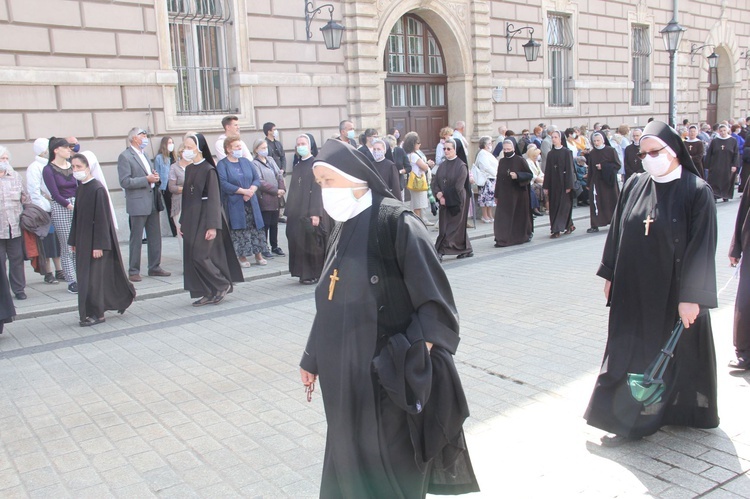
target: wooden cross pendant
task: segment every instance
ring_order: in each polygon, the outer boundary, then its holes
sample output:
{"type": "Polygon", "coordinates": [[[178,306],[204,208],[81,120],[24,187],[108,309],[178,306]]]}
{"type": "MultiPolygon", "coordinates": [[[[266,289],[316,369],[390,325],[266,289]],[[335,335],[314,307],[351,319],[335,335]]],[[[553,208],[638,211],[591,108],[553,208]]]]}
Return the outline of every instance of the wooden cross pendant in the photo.
{"type": "Polygon", "coordinates": [[[649,235],[649,231],[650,225],[653,221],[654,223],[654,219],[650,218],[650,213],[645,220],[643,222],[645,226],[645,236],[647,236],[649,235]]]}
{"type": "Polygon", "coordinates": [[[335,288],[336,282],[340,280],[338,276],[338,270],[334,268],[333,274],[329,275],[330,279],[329,289],[328,300],[332,301],[335,288]]]}

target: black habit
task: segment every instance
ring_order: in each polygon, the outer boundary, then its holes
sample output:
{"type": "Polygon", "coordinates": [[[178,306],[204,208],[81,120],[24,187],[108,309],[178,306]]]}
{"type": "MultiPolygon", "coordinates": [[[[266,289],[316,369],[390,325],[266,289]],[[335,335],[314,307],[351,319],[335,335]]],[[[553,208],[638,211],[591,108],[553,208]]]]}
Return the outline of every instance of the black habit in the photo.
{"type": "MultiPolygon", "coordinates": [[[[372,207],[334,229],[323,273],[315,293],[317,311],[300,365],[305,370],[319,375],[328,428],[320,492],[320,498],[422,498],[428,493],[464,493],[478,490],[461,428],[469,410],[452,358],[458,345],[458,318],[450,285],[433,249],[423,223],[395,200],[385,199],[374,193],[372,207]],[[408,354],[419,360],[427,390],[426,398],[406,401],[413,404],[408,408],[397,402],[407,394],[385,388],[385,377],[401,365],[394,358],[405,341],[408,354]],[[424,341],[433,343],[432,353],[428,353],[424,341]],[[335,270],[338,278],[334,285],[330,282],[335,270]]],[[[413,372],[417,365],[407,365],[407,370],[413,372]]]]}
{"type": "Polygon", "coordinates": [[[521,156],[514,154],[511,158],[501,157],[498,167],[495,188],[496,205],[494,227],[495,247],[503,247],[525,243],[531,240],[533,233],[533,220],[530,205],[530,185],[533,175],[526,160],[521,156]],[[516,173],[517,179],[511,179],[510,172],[516,173]]]}
{"type": "Polygon", "coordinates": [[[735,304],[734,331],[734,344],[738,358],[750,359],[750,262],[744,260],[750,250],[750,194],[746,193],[742,196],[742,200],[738,213],[732,242],[730,247],[729,256],[739,259],[744,258],[740,270],[740,276],[735,304]]]}
{"type": "Polygon", "coordinates": [[[617,179],[617,173],[621,167],[619,156],[614,148],[605,145],[600,149],[593,148],[587,156],[589,174],[588,179],[591,228],[603,227],[610,225],[619,194],[619,185],[617,179]]]}
{"type": "Polygon", "coordinates": [[[373,161],[372,163],[374,167],[380,175],[385,183],[391,191],[394,196],[399,200],[402,199],[401,194],[400,175],[393,161],[386,158],[380,161],[381,162],[373,161]]]}
{"type": "Polygon", "coordinates": [[[692,160],[694,164],[700,173],[702,178],[705,178],[704,166],[703,161],[705,154],[705,146],[703,142],[699,139],[689,140],[691,139],[685,139],[685,145],[692,160]]]}
{"type": "Polygon", "coordinates": [[[289,266],[290,274],[302,280],[318,279],[323,266],[329,227],[328,216],[324,213],[320,186],[316,183],[312,168],[315,157],[311,156],[296,164],[293,171],[285,207],[285,214],[287,218],[286,231],[289,249],[289,266]],[[316,228],[311,225],[311,216],[316,216],[320,217],[320,223],[316,228]]]}
{"type": "Polygon", "coordinates": [[[574,184],[576,179],[572,153],[569,148],[562,146],[558,148],[552,148],[547,155],[546,162],[543,189],[548,191],[550,226],[550,232],[554,234],[569,230],[573,227],[572,215],[573,201],[575,197],[574,184]]]}
{"type": "Polygon", "coordinates": [[[625,182],[634,174],[644,172],[641,160],[637,156],[639,149],[639,145],[632,143],[625,148],[624,157],[625,182]]]}
{"type": "Polygon", "coordinates": [[[232,291],[232,282],[244,282],[243,274],[234,249],[226,219],[223,212],[217,171],[204,159],[199,164],[191,163],[186,167],[182,198],[182,209],[180,223],[183,234],[183,248],[184,288],[190,292],[192,298],[211,297],[225,290],[232,291]],[[216,229],[216,237],[209,242],[205,238],[207,229],[216,229]]]}
{"type": "Polygon", "coordinates": [[[103,317],[106,310],[116,310],[122,314],[133,302],[136,292],[125,271],[112,216],[107,191],[97,179],[93,178],[85,183],[79,183],[76,192],[76,201],[68,241],[68,245],[76,248],[76,268],[78,287],[78,302],[79,317],[82,322],[89,317],[97,319],[103,317]],[[92,258],[93,250],[102,250],[102,257],[92,258]]]}
{"type": "Polygon", "coordinates": [[[465,183],[468,176],[468,171],[465,163],[460,158],[456,157],[451,160],[444,160],[432,178],[431,187],[434,197],[441,193],[446,201],[445,205],[439,204],[439,234],[435,244],[437,253],[443,255],[458,255],[472,253],[472,247],[468,237],[467,224],[469,201],[465,187],[465,183]]]}
{"type": "Polygon", "coordinates": [[[732,199],[734,195],[736,172],[731,171],[731,167],[739,167],[739,153],[737,141],[734,137],[729,136],[723,140],[720,136],[716,136],[711,142],[706,155],[705,166],[709,170],[708,177],[708,182],[712,187],[715,198],[732,199]]]}

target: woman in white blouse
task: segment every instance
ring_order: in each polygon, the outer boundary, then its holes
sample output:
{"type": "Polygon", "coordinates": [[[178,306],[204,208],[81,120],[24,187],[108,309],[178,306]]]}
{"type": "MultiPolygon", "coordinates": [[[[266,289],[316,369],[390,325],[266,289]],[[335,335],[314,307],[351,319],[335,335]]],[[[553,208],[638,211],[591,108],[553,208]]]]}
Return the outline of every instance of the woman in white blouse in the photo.
{"type": "MultiPolygon", "coordinates": [[[[479,141],[479,151],[475,160],[475,164],[486,179],[484,185],[478,187],[479,195],[478,202],[482,210],[482,222],[491,224],[494,220],[494,209],[496,205],[495,198],[495,186],[498,164],[498,160],[492,155],[492,138],[488,136],[482,136],[479,141]]],[[[476,178],[473,182],[476,183],[476,178]]]]}

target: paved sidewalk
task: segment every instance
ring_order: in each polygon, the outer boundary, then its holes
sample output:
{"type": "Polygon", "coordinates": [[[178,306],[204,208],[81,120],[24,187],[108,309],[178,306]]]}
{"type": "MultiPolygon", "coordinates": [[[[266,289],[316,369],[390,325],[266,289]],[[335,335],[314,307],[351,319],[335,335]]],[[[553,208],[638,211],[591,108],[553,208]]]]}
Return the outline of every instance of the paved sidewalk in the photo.
{"type": "MultiPolygon", "coordinates": [[[[179,292],[181,277],[153,286],[154,299],[146,299],[147,277],[141,285],[142,297],[124,315],[108,314],[106,323],[90,328],[78,328],[75,311],[64,311],[16,320],[0,338],[0,497],[134,497],[317,497],[327,428],[319,392],[307,404],[296,367],[314,314],[313,289],[283,273],[239,285],[220,306],[192,308],[188,296],[179,292]]],[[[731,324],[737,281],[730,281],[712,315],[717,351],[721,427],[707,431],[670,427],[637,443],[610,450],[599,445],[601,431],[588,427],[582,418],[601,361],[606,337],[607,312],[602,295],[602,281],[594,275],[607,231],[589,236],[583,220],[574,234],[552,241],[541,226],[531,244],[495,249],[489,237],[474,239],[475,258],[460,260],[446,258],[444,265],[461,313],[461,342],[456,359],[472,413],[466,425],[468,443],[482,490],[473,497],[553,498],[694,497],[725,498],[750,497],[750,372],[730,373],[725,364],[732,357],[731,324]]],[[[726,255],[738,201],[719,204],[718,284],[721,289],[732,274],[726,255]]],[[[269,267],[248,269],[246,275],[270,271],[269,267]]],[[[477,235],[490,235],[490,228],[476,229],[477,235]]]]}
{"type": "MultiPolygon", "coordinates": [[[[146,272],[147,256],[147,244],[143,245],[142,251],[143,281],[134,285],[137,292],[137,301],[174,294],[183,293],[182,250],[180,243],[169,232],[166,217],[162,213],[162,267],[173,274],[169,277],[148,277],[146,272]]],[[[68,292],[64,280],[56,285],[44,284],[42,276],[33,272],[31,266],[27,262],[26,267],[27,284],[26,291],[28,299],[23,301],[15,300],[18,320],[77,310],[77,296],[68,292]]],[[[246,281],[250,281],[288,274],[288,263],[286,257],[267,258],[268,265],[264,266],[253,265],[242,270],[246,281]]],[[[129,232],[123,191],[116,191],[111,193],[118,217],[120,249],[126,266],[129,252],[128,244],[129,232]]],[[[479,218],[475,228],[469,228],[470,239],[481,239],[493,236],[493,224],[484,224],[479,218]]],[[[539,217],[536,227],[538,237],[546,237],[549,225],[548,216],[539,217]]],[[[587,228],[588,206],[574,209],[574,218],[587,228]]],[[[284,224],[279,224],[279,244],[286,252],[287,244],[284,224]]],[[[430,229],[437,232],[437,225],[430,229]]]]}

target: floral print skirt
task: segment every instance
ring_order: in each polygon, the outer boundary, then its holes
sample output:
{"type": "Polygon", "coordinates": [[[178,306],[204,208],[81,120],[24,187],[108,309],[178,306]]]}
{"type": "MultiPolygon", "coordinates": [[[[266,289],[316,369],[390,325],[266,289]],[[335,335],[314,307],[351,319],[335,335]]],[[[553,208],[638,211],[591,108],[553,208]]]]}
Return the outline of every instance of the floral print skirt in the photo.
{"type": "Polygon", "coordinates": [[[246,228],[230,230],[231,239],[236,253],[238,257],[245,257],[254,255],[266,250],[266,239],[263,229],[257,229],[254,218],[252,208],[250,203],[245,203],[245,210],[246,228]]]}
{"type": "Polygon", "coordinates": [[[478,201],[480,207],[496,207],[495,195],[494,195],[496,179],[490,178],[486,181],[485,185],[480,188],[480,191],[478,201]]]}

